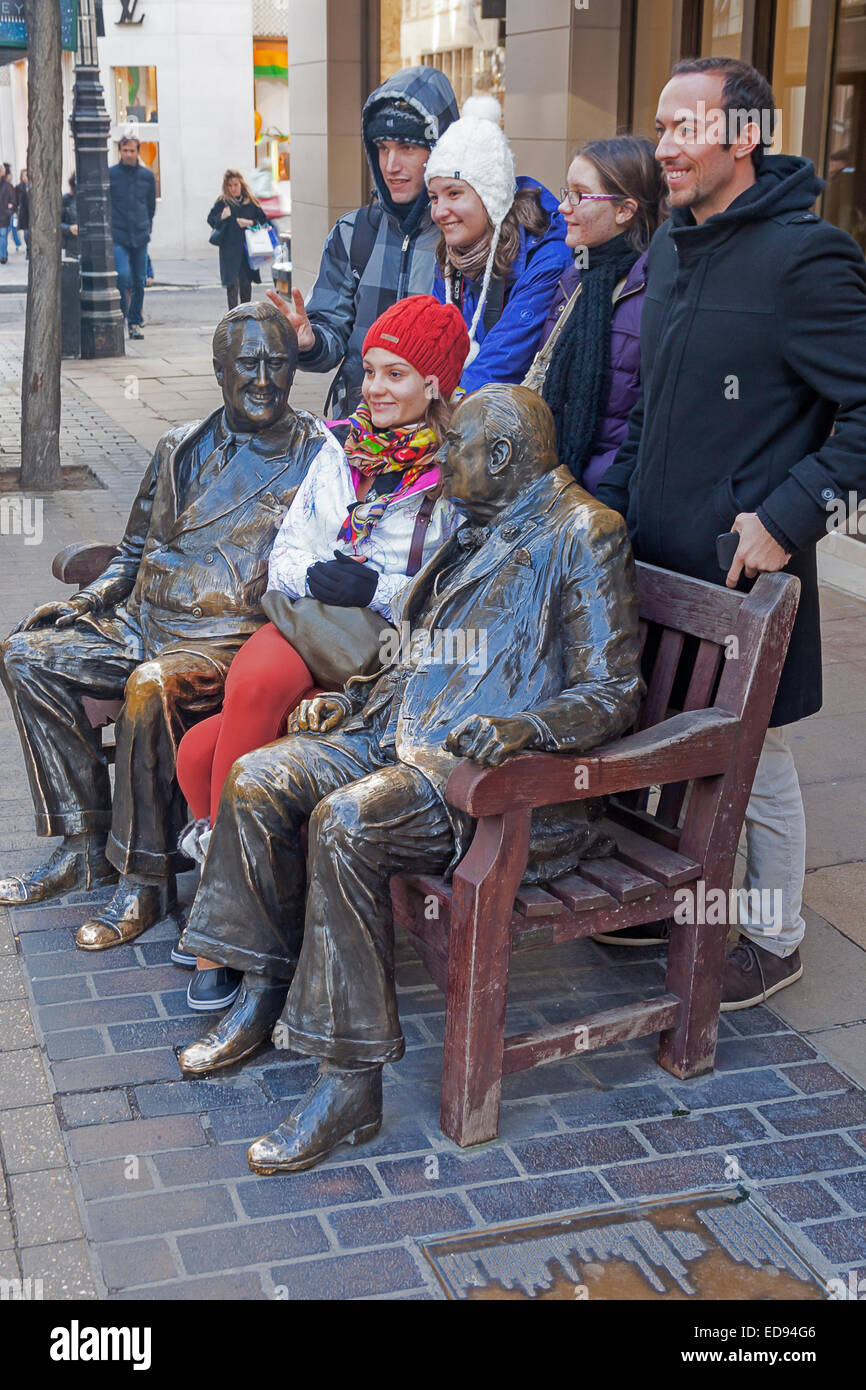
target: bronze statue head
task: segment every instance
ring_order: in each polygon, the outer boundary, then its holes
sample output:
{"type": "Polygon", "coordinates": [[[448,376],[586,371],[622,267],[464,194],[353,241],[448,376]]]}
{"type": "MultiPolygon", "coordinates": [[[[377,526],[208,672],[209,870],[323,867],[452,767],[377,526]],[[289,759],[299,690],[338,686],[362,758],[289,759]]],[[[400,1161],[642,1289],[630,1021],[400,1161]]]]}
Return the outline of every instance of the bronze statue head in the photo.
{"type": "Polygon", "coordinates": [[[298,360],[298,347],[296,334],[286,318],[268,300],[240,305],[226,314],[218,325],[213,338],[213,362],[216,378],[222,389],[227,421],[230,429],[245,433],[263,430],[275,425],[285,412],[298,360]]]}
{"type": "Polygon", "coordinates": [[[475,521],[482,524],[494,517],[533,481],[556,466],[555,427],[551,411],[539,394],[522,386],[491,384],[481,388],[462,401],[455,411],[443,443],[436,456],[444,484],[444,493],[475,521]]]}

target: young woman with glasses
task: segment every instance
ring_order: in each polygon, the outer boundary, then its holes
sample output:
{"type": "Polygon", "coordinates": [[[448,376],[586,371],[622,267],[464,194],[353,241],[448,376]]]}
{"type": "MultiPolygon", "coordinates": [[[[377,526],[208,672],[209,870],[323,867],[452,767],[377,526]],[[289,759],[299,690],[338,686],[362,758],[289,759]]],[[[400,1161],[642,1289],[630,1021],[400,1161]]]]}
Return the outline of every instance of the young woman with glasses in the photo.
{"type": "Polygon", "coordinates": [[[541,345],[524,383],[542,392],[556,419],[559,456],[588,491],[594,493],[625,434],[629,414],[639,395],[640,355],[639,330],[646,279],[647,247],[663,216],[664,185],[652,143],[629,135],[584,143],[572,160],[558,210],[567,223],[566,244],[575,256],[558,283],[540,339],[541,345]]]}

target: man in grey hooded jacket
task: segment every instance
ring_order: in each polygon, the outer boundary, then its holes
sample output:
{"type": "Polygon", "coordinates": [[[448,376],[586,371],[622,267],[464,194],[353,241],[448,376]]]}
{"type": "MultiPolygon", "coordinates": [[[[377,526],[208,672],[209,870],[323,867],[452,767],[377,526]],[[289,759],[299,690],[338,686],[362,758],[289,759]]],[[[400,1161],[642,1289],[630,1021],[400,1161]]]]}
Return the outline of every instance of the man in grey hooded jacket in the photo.
{"type": "Polygon", "coordinates": [[[296,331],[300,347],[299,370],[326,373],[339,366],[329,400],[331,418],[343,417],[356,408],[361,395],[363,338],[376,318],[394,302],[413,294],[430,294],[433,286],[435,250],[441,233],[431,220],[424,175],[427,158],[437,139],[459,114],[453,90],[445,75],[433,67],[413,66],[395,73],[369,96],[362,112],[362,135],[376,190],[372,202],[339,218],[325,242],[318,277],[305,306],[302,295],[295,289],[291,306],[272,290],[268,295],[286,314],[296,331]]]}

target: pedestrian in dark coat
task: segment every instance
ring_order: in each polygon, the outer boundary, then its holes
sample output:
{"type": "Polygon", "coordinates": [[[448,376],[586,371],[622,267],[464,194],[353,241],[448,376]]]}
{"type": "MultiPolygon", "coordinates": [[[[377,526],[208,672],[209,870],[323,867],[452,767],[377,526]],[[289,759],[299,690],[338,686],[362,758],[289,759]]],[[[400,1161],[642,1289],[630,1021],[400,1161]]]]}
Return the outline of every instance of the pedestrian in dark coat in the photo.
{"type": "Polygon", "coordinates": [[[266,225],[268,221],[267,215],[253,196],[239,171],[228,168],[224,175],[221,194],[208,214],[207,220],[212,229],[220,235],[218,243],[221,284],[227,289],[228,308],[250,301],[252,294],[251,285],[260,283],[260,272],[251,266],[245,245],[245,230],[257,224],[266,225]]]}
{"type": "Polygon", "coordinates": [[[0,173],[0,264],[5,264],[8,258],[7,251],[8,234],[12,219],[17,207],[17,196],[15,188],[10,178],[5,173],[0,173]]]}
{"type": "Polygon", "coordinates": [[[126,136],[118,144],[120,162],[109,169],[114,260],[121,303],[131,338],[143,338],[143,306],[149,243],[156,203],[156,187],[154,175],[139,159],[140,143],[137,138],[126,136]]]}
{"type": "Polygon", "coordinates": [[[646,279],[647,248],[662,216],[664,185],[652,142],[627,135],[585,143],[572,160],[559,209],[567,225],[566,245],[575,252],[575,261],[562,275],[542,331],[540,348],[524,383],[541,392],[556,418],[558,457],[593,495],[626,433],[629,416],[640,394],[640,323],[646,279]]]}
{"type": "Polygon", "coordinates": [[[598,498],[626,515],[637,558],[712,582],[725,581],[716,557],[716,536],[733,530],[739,534],[738,550],[725,582],[733,588],[765,571],[784,570],[801,580],[800,605],[746,815],[747,849],[746,890],[780,895],[779,911],[749,906],[738,947],[727,959],[722,1010],[747,1008],[795,981],[803,971],[797,950],[805,928],[800,910],[805,866],[805,819],[793,758],[780,727],[814,713],[821,706],[821,663],[816,544],[831,528],[840,503],[866,491],[866,264],[857,243],[811,211],[823,186],[807,159],[765,155],[765,117],[771,126],[775,103],[769,83],[748,65],[731,59],[701,59],[679,64],[659,100],[657,157],[665,170],[672,212],[652,241],[641,330],[642,399],[631,416],[627,438],[599,487],[598,498]],[[709,135],[717,114],[724,118],[725,138],[709,135]]]}
{"type": "Polygon", "coordinates": [[[68,192],[62,195],[61,204],[61,226],[63,250],[68,255],[74,257],[78,255],[78,220],[76,176],[74,172],[68,178],[68,192]]]}

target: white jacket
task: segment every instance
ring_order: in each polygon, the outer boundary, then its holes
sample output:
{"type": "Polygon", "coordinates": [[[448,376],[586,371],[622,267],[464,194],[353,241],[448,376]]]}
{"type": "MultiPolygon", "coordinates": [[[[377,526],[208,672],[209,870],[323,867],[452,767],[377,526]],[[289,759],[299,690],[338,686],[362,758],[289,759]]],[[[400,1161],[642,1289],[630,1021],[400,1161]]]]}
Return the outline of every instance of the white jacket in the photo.
{"type": "MultiPolygon", "coordinates": [[[[390,503],[368,538],[359,541],[356,548],[338,536],[350,505],[357,501],[351,470],[342,446],[322,422],[318,423],[327,437],[296,494],[279,531],[269,558],[268,589],[281,591],[291,598],[309,596],[306,580],[307,569],[316,562],[334,560],[334,550],[362,555],[380,574],[370,607],[391,621],[391,602],[408,582],[407,568],[417,513],[431,486],[438,486],[438,475],[422,475],[415,489],[401,499],[390,503]]],[[[423,543],[422,564],[427,562],[439,546],[453,534],[461,520],[450,502],[440,496],[435,504],[423,543]]]]}

